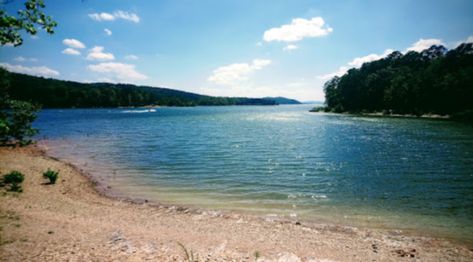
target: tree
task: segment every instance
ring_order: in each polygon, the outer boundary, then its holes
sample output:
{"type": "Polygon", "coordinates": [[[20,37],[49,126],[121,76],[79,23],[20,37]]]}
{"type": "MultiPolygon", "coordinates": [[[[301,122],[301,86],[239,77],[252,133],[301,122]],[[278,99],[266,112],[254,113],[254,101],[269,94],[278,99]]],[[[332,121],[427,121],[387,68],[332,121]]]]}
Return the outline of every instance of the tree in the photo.
{"type": "Polygon", "coordinates": [[[393,52],[385,58],[363,64],[361,68],[351,69],[341,77],[336,77],[325,83],[324,88],[326,100],[326,110],[336,112],[379,112],[420,115],[425,114],[447,114],[453,117],[460,115],[464,119],[473,119],[473,113],[473,56],[473,43],[464,43],[448,52],[444,46],[433,46],[420,52],[411,51],[403,55],[399,52],[393,52]]]}
{"type": "Polygon", "coordinates": [[[21,31],[24,30],[29,34],[34,35],[37,33],[36,25],[50,34],[54,34],[54,29],[58,24],[49,16],[43,13],[42,9],[44,9],[45,5],[43,0],[27,0],[24,5],[26,9],[22,10],[19,10],[16,17],[8,14],[4,9],[0,10],[0,45],[12,44],[17,47],[23,43],[23,39],[21,35],[21,31]]]}
{"type": "MultiPolygon", "coordinates": [[[[9,80],[9,73],[4,69],[0,67],[0,144],[17,143],[23,145],[31,143],[30,137],[34,136],[38,131],[31,126],[36,117],[36,113],[40,108],[26,101],[11,100],[9,94],[10,81],[9,80]]],[[[37,32],[36,26],[38,26],[50,34],[54,34],[54,28],[58,25],[51,17],[44,14],[42,10],[45,6],[43,0],[27,0],[24,5],[26,9],[17,11],[17,17],[7,14],[6,10],[0,9],[0,44],[3,45],[11,44],[15,46],[21,45],[24,42],[20,31],[25,30],[27,34],[35,35],[37,32]]],[[[7,3],[2,0],[2,4],[7,3]]]]}

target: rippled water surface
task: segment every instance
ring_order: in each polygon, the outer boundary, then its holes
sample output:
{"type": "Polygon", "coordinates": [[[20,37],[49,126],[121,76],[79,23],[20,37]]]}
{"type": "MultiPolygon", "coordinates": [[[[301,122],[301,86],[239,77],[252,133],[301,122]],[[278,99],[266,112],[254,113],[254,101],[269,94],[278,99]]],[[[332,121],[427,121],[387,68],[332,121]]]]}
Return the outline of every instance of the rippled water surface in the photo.
{"type": "Polygon", "coordinates": [[[155,110],[131,109],[43,110],[36,124],[41,131],[40,138],[46,138],[52,154],[79,165],[96,176],[102,178],[118,192],[124,195],[199,207],[241,210],[266,214],[278,214],[307,219],[381,227],[421,230],[473,241],[473,127],[448,121],[362,117],[329,114],[309,113],[310,105],[299,106],[160,108],[155,110]]]}

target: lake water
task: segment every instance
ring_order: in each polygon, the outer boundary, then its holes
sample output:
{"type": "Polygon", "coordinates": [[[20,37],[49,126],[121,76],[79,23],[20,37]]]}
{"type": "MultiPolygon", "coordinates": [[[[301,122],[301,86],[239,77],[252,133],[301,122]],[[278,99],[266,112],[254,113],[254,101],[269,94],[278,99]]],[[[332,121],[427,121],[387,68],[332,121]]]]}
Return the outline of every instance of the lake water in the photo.
{"type": "Polygon", "coordinates": [[[473,242],[473,126],[446,121],[413,119],[362,117],[308,112],[310,105],[264,107],[252,106],[175,108],[158,108],[150,112],[142,109],[99,109],[43,110],[35,124],[41,131],[40,138],[45,138],[52,154],[75,164],[103,180],[117,192],[127,196],[196,207],[237,210],[262,214],[275,214],[325,222],[420,231],[473,242]]]}

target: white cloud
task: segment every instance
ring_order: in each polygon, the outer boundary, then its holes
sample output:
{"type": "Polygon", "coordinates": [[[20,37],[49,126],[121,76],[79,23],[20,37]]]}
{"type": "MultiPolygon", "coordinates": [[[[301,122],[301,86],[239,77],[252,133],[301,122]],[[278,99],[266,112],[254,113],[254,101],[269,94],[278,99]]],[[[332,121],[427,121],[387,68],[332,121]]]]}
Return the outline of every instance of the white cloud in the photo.
{"type": "Polygon", "coordinates": [[[377,55],[379,54],[370,54],[362,57],[358,57],[354,59],[350,62],[348,64],[349,66],[357,68],[361,67],[364,63],[370,62],[381,59],[386,57],[394,51],[393,49],[386,49],[383,54],[377,55]]]}
{"type": "Polygon", "coordinates": [[[88,15],[92,20],[99,21],[113,21],[119,19],[130,21],[135,23],[139,23],[140,19],[138,15],[134,13],[125,12],[125,11],[118,10],[113,13],[114,14],[104,12],[100,13],[93,13],[88,15]]]}
{"type": "Polygon", "coordinates": [[[110,29],[106,28],[105,27],[104,32],[107,34],[105,35],[111,36],[112,35],[112,31],[110,29]]]}
{"type": "Polygon", "coordinates": [[[130,60],[137,60],[140,58],[138,56],[130,54],[131,55],[127,55],[126,54],[125,59],[130,60]]]}
{"type": "Polygon", "coordinates": [[[21,56],[15,58],[12,60],[19,62],[23,62],[27,60],[27,59],[21,56]]]}
{"type": "Polygon", "coordinates": [[[87,68],[91,71],[103,74],[105,75],[101,78],[105,78],[114,82],[129,82],[133,81],[144,80],[148,78],[147,76],[135,70],[135,65],[122,63],[112,62],[105,62],[93,65],[89,65],[87,68]]]}
{"type": "Polygon", "coordinates": [[[315,17],[309,20],[301,18],[297,18],[293,19],[291,23],[276,28],[272,28],[264,32],[263,39],[268,42],[273,41],[294,42],[299,41],[305,38],[309,38],[325,36],[334,30],[330,27],[326,26],[323,17],[315,17]]]}
{"type": "Polygon", "coordinates": [[[98,21],[111,21],[115,20],[115,16],[109,13],[101,12],[103,13],[95,13],[87,15],[93,20],[98,21]]]}
{"type": "Polygon", "coordinates": [[[26,58],[22,56],[19,56],[13,59],[13,60],[17,62],[28,62],[26,61],[32,62],[36,62],[39,60],[35,58],[26,58]]]}
{"type": "Polygon", "coordinates": [[[72,48],[81,49],[85,48],[85,45],[81,42],[79,40],[73,39],[64,39],[63,42],[63,44],[67,46],[72,48]]]}
{"type": "Polygon", "coordinates": [[[11,72],[21,73],[26,74],[39,76],[52,77],[58,76],[61,74],[57,71],[52,69],[45,66],[34,67],[30,67],[19,65],[14,65],[7,63],[0,63],[0,66],[11,72]]]}
{"type": "Polygon", "coordinates": [[[317,79],[298,79],[286,83],[280,80],[272,81],[270,80],[264,84],[246,81],[238,84],[238,85],[227,86],[223,88],[216,86],[201,87],[195,92],[217,96],[240,97],[264,97],[269,96],[274,97],[279,96],[297,99],[300,101],[315,100],[324,101],[324,93],[321,87],[323,83],[317,79]]]}
{"type": "MultiPolygon", "coordinates": [[[[357,68],[361,67],[365,63],[370,62],[384,58],[395,50],[390,49],[386,49],[384,53],[379,55],[377,54],[370,54],[366,56],[354,58],[353,60],[349,62],[345,65],[340,67],[337,71],[330,73],[318,76],[319,79],[323,80],[327,80],[335,76],[340,76],[344,74],[351,68],[357,68]]],[[[433,45],[446,45],[439,39],[420,39],[409,47],[404,50],[404,54],[405,53],[412,51],[420,52],[427,49],[433,45]]]]}
{"type": "Polygon", "coordinates": [[[465,41],[465,43],[473,43],[473,36],[469,36],[465,41]]]}
{"type": "Polygon", "coordinates": [[[419,39],[418,41],[413,44],[404,51],[406,53],[410,51],[413,51],[420,52],[431,47],[433,45],[446,45],[439,39],[419,39]]]}
{"type": "Polygon", "coordinates": [[[233,85],[237,84],[242,81],[248,79],[248,76],[253,72],[261,69],[270,64],[271,64],[271,60],[259,59],[255,59],[250,63],[236,63],[225,66],[220,67],[213,71],[212,75],[208,77],[207,81],[222,85],[233,85]]]}
{"type": "Polygon", "coordinates": [[[340,67],[337,71],[322,75],[318,76],[319,79],[323,80],[327,80],[332,78],[335,76],[341,76],[346,73],[349,69],[354,68],[359,68],[365,63],[375,61],[386,57],[394,51],[394,50],[390,49],[386,49],[383,54],[371,54],[364,56],[355,58],[351,61],[349,62],[345,65],[340,67]]]}
{"type": "Polygon", "coordinates": [[[140,19],[135,13],[130,13],[122,11],[119,10],[114,13],[114,16],[118,19],[122,19],[127,20],[132,22],[137,23],[141,20],[140,19]]]}
{"type": "Polygon", "coordinates": [[[321,75],[317,76],[318,79],[324,80],[328,80],[336,76],[341,76],[347,72],[349,68],[350,67],[345,66],[341,66],[337,71],[321,75]]]}
{"type": "Polygon", "coordinates": [[[286,46],[282,49],[285,51],[292,51],[298,49],[298,46],[296,45],[290,44],[286,46]]]}
{"type": "Polygon", "coordinates": [[[89,53],[86,58],[88,60],[97,60],[101,61],[110,60],[114,60],[115,58],[113,54],[111,53],[107,53],[103,52],[104,48],[105,47],[99,46],[95,46],[89,50],[89,53]]]}
{"type": "Polygon", "coordinates": [[[68,55],[79,55],[81,54],[80,51],[77,50],[72,48],[67,48],[63,50],[62,53],[68,55]]]}

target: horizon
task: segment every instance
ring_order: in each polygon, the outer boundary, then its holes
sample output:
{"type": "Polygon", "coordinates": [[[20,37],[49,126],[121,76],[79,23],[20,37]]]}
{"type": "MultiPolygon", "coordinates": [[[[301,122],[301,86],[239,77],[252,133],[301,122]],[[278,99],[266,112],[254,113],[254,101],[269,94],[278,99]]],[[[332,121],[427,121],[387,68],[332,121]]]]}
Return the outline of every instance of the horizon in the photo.
{"type": "MultiPolygon", "coordinates": [[[[163,1],[158,3],[117,1],[112,4],[92,1],[75,1],[65,5],[60,1],[46,1],[45,12],[58,22],[58,26],[52,36],[41,31],[34,37],[24,35],[24,44],[18,47],[1,46],[0,65],[14,72],[85,83],[100,82],[119,83],[169,88],[203,95],[239,97],[284,97],[303,101],[324,101],[323,83],[334,76],[344,74],[349,68],[360,67],[363,63],[379,59],[396,50],[404,53],[411,50],[420,51],[433,45],[443,45],[449,49],[455,48],[460,42],[473,42],[473,18],[467,10],[473,10],[473,1],[414,1],[405,0],[392,3],[375,1],[334,3],[327,1],[301,1],[295,4],[278,1],[269,5],[263,1],[214,2],[210,1],[188,2],[163,1]]],[[[16,13],[21,1],[2,5],[11,14],[16,13]]]]}

